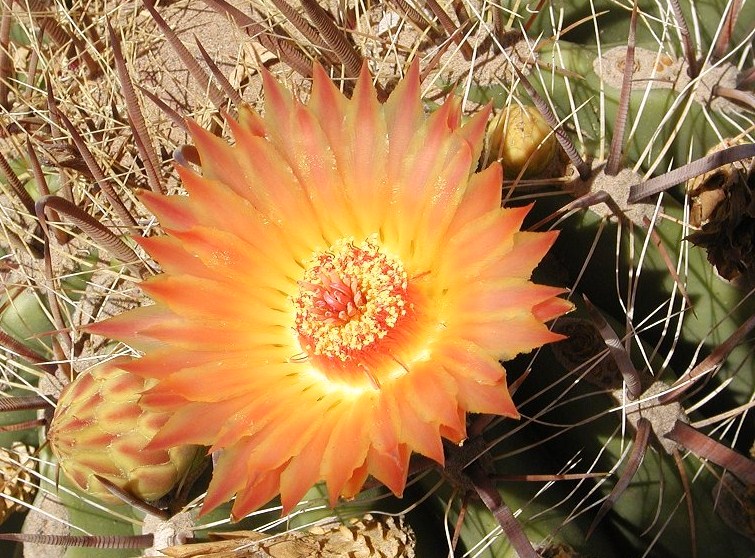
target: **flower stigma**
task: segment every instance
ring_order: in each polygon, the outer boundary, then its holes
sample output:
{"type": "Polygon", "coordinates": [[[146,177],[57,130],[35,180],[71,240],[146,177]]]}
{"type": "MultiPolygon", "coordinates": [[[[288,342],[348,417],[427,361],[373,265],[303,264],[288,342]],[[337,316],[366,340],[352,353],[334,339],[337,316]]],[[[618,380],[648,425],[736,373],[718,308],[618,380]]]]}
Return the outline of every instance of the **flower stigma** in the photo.
{"type": "Polygon", "coordinates": [[[296,311],[295,326],[302,347],[308,355],[336,359],[347,362],[385,338],[412,306],[407,302],[407,275],[399,259],[380,250],[375,238],[371,237],[357,246],[351,238],[340,239],[327,250],[315,252],[299,284],[299,292],[293,303],[296,311]]]}

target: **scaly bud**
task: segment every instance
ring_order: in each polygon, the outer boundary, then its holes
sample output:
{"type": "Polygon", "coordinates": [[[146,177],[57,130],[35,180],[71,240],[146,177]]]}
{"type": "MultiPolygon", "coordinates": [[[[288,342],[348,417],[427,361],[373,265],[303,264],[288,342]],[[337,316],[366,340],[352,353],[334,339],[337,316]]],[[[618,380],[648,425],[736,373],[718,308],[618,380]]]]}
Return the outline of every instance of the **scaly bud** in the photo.
{"type": "Polygon", "coordinates": [[[168,449],[152,449],[147,446],[156,432],[169,419],[169,414],[146,411],[139,405],[142,394],[153,382],[119,368],[129,359],[122,358],[105,362],[79,375],[62,391],[48,434],[51,448],[66,476],[83,490],[104,500],[112,500],[112,496],[95,475],[106,478],[119,487],[146,501],[156,500],[171,490],[189,467],[196,452],[196,446],[184,446],[168,449]]]}

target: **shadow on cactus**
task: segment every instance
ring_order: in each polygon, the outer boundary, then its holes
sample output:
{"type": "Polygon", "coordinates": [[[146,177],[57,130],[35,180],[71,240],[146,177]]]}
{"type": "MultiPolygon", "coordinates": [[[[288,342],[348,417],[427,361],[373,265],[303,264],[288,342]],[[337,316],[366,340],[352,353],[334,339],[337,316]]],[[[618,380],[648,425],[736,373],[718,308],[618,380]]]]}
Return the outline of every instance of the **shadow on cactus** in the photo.
{"type": "Polygon", "coordinates": [[[107,7],[107,3],[3,3],[0,101],[6,109],[2,146],[3,304],[1,310],[5,508],[10,521],[0,537],[21,543],[18,556],[87,556],[95,546],[114,556],[160,555],[465,556],[747,556],[752,543],[753,429],[748,419],[753,393],[752,199],[753,116],[752,5],[727,2],[618,5],[611,2],[507,4],[412,2],[327,6],[308,1],[243,8],[216,0],[201,8],[188,3],[107,7]]]}

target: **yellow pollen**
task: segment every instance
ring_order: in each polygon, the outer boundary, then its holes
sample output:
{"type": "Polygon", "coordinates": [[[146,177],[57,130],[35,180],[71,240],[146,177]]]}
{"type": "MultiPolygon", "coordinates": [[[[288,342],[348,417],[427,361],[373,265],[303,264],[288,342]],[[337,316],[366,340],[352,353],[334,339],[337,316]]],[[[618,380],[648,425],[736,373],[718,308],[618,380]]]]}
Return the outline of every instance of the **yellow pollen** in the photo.
{"type": "Polygon", "coordinates": [[[299,293],[293,302],[296,310],[295,325],[303,348],[309,355],[331,357],[346,361],[386,336],[407,311],[407,275],[398,259],[381,251],[372,237],[357,245],[349,238],[339,240],[327,250],[314,254],[302,279],[299,283],[299,293]]]}

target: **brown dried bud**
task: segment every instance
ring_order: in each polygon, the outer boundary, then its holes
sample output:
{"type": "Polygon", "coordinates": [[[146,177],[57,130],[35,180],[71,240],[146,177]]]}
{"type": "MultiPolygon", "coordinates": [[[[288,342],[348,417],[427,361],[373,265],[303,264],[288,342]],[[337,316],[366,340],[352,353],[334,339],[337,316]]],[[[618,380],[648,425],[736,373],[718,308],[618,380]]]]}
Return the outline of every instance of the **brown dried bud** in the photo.
{"type": "MultiPolygon", "coordinates": [[[[709,261],[723,278],[732,281],[738,281],[746,290],[755,285],[755,172],[753,168],[753,158],[725,165],[696,178],[687,185],[692,203],[690,218],[691,225],[700,228],[686,238],[693,243],[706,249],[709,261]]],[[[731,146],[731,141],[712,148],[709,153],[731,146]]]]}
{"type": "Polygon", "coordinates": [[[7,517],[14,512],[23,509],[21,502],[30,503],[33,499],[36,489],[31,472],[36,468],[34,460],[30,456],[34,450],[19,442],[14,442],[10,448],[0,448],[0,524],[4,522],[7,517]]]}

